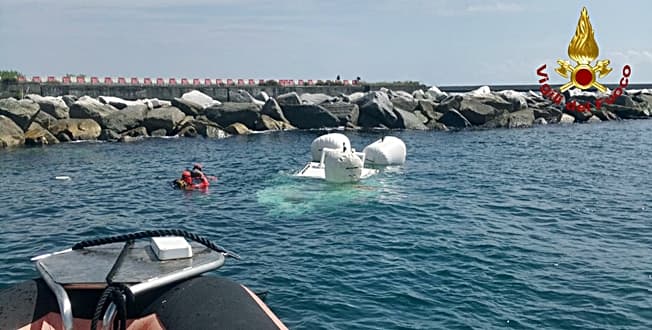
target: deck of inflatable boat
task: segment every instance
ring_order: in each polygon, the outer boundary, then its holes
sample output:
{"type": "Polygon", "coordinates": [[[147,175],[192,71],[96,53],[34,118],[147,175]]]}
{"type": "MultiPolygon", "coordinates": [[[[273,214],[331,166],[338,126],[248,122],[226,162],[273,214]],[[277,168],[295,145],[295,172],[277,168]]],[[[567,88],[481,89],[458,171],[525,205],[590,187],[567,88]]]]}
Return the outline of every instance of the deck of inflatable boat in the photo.
{"type": "MultiPolygon", "coordinates": [[[[128,329],[285,329],[284,325],[254,293],[244,286],[225,278],[209,276],[199,276],[181,282],[155,289],[138,296],[135,302],[128,309],[128,329]]],[[[62,324],[56,298],[42,279],[28,281],[0,290],[0,329],[62,329],[62,324]]],[[[68,289],[74,313],[75,329],[89,329],[96,303],[103,290],[82,290],[68,289]]]]}

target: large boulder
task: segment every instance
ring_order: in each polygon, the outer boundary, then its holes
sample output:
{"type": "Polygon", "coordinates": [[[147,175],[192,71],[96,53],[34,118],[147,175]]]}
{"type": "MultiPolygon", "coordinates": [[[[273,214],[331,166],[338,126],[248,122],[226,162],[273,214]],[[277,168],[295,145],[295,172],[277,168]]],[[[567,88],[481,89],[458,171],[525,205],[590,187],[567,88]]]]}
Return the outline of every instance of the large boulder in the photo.
{"type": "Polygon", "coordinates": [[[442,123],[447,127],[451,127],[460,129],[472,126],[472,124],[457,110],[452,109],[443,114],[443,116],[438,121],[442,123]]]}
{"type": "Polygon", "coordinates": [[[418,110],[414,112],[413,113],[418,119],[421,123],[425,124],[431,120],[431,119],[426,116],[421,112],[423,111],[418,110]]]}
{"type": "Polygon", "coordinates": [[[346,125],[346,123],[351,123],[357,126],[359,115],[359,109],[358,105],[353,103],[339,102],[333,103],[322,103],[321,106],[323,107],[336,117],[338,118],[340,125],[346,125]]]}
{"type": "Polygon", "coordinates": [[[249,128],[255,128],[256,122],[260,116],[260,106],[254,103],[242,103],[226,102],[220,105],[215,105],[206,109],[206,115],[208,119],[216,123],[222,127],[226,127],[237,122],[243,124],[249,128]]]}
{"type": "Polygon", "coordinates": [[[526,109],[510,113],[506,112],[499,115],[494,118],[483,125],[481,125],[485,128],[521,128],[532,127],[535,119],[534,112],[532,109],[526,109]]]}
{"type": "Polygon", "coordinates": [[[539,118],[535,118],[533,125],[547,125],[548,123],[545,118],[541,117],[537,117],[539,118]]]}
{"type": "Polygon", "coordinates": [[[309,93],[305,93],[300,95],[300,98],[302,102],[302,104],[312,104],[321,105],[322,103],[329,102],[337,102],[338,98],[337,97],[333,97],[322,93],[317,93],[313,94],[309,93]]]}
{"type": "Polygon", "coordinates": [[[383,126],[391,128],[394,128],[398,119],[397,115],[393,110],[393,105],[386,93],[381,91],[375,91],[368,94],[361,100],[357,103],[360,105],[358,125],[364,127],[376,127],[383,126]]]}
{"type": "Polygon", "coordinates": [[[597,117],[602,121],[614,121],[619,120],[618,116],[617,116],[613,113],[609,111],[604,109],[600,109],[593,112],[593,115],[597,117]]]}
{"type": "Polygon", "coordinates": [[[586,119],[586,123],[598,123],[603,121],[599,118],[600,117],[593,115],[595,116],[591,116],[587,121],[586,119]]]}
{"type": "Polygon", "coordinates": [[[632,96],[624,95],[618,96],[615,100],[614,104],[626,107],[634,107],[636,104],[632,96]]]}
{"type": "Polygon", "coordinates": [[[438,87],[434,86],[432,86],[425,92],[425,96],[431,98],[431,99],[440,102],[438,101],[442,101],[445,99],[449,96],[447,93],[441,91],[438,87]]]}
{"type": "MultiPolygon", "coordinates": [[[[652,95],[647,93],[642,93],[632,97],[632,100],[637,103],[645,103],[645,105],[649,108],[652,104],[652,95]]],[[[616,102],[617,104],[619,103],[617,102],[616,102]]]]}
{"type": "Polygon", "coordinates": [[[572,116],[565,113],[563,113],[560,118],[558,122],[560,124],[571,124],[575,122],[575,118],[572,116]]]}
{"type": "Polygon", "coordinates": [[[57,119],[51,115],[43,111],[39,111],[35,117],[33,123],[37,123],[44,128],[49,130],[52,125],[57,121],[57,119]]]}
{"type": "Polygon", "coordinates": [[[276,97],[278,104],[282,107],[286,105],[297,105],[302,104],[301,98],[299,96],[296,92],[291,92],[289,93],[283,94],[276,97]]]}
{"type": "Polygon", "coordinates": [[[297,129],[288,123],[280,121],[274,119],[269,116],[262,114],[256,126],[256,130],[262,131],[275,130],[286,130],[297,129]]]}
{"type": "MultiPolygon", "coordinates": [[[[179,124],[185,119],[186,115],[182,111],[175,107],[164,107],[148,111],[142,123],[142,125],[146,128],[149,133],[159,129],[165,129],[169,136],[179,124]]],[[[134,118],[138,115],[135,113],[134,118]]]]}
{"type": "Polygon", "coordinates": [[[116,108],[116,109],[121,110],[129,106],[142,106],[147,107],[147,105],[145,101],[140,101],[142,100],[135,101],[125,100],[121,98],[110,96],[100,96],[97,100],[104,104],[109,104],[116,108]]]}
{"type": "Polygon", "coordinates": [[[200,109],[204,109],[214,105],[218,105],[222,103],[216,100],[215,100],[210,96],[196,90],[191,91],[183,94],[180,99],[191,103],[200,107],[200,109]]]}
{"type": "Polygon", "coordinates": [[[427,130],[428,128],[424,125],[423,121],[416,116],[413,112],[402,110],[398,108],[394,109],[398,117],[397,124],[398,128],[410,129],[421,130],[427,130]]]}
{"type": "Polygon", "coordinates": [[[424,91],[420,89],[413,91],[412,96],[415,100],[424,100],[429,98],[426,96],[424,91]]]}
{"type": "Polygon", "coordinates": [[[436,105],[434,109],[435,111],[443,114],[449,111],[450,110],[454,110],[458,111],[460,109],[462,100],[465,98],[460,95],[451,95],[442,100],[441,101],[440,103],[436,105]]]}
{"type": "Polygon", "coordinates": [[[197,130],[194,126],[190,125],[182,127],[177,133],[176,136],[181,137],[191,137],[193,138],[199,136],[199,134],[197,130]]]}
{"type": "Polygon", "coordinates": [[[109,104],[104,104],[97,100],[88,96],[84,96],[71,105],[69,113],[71,118],[84,119],[92,119],[104,126],[104,118],[113,113],[117,112],[119,110],[109,104]]]}
{"type": "Polygon", "coordinates": [[[541,92],[529,90],[525,95],[527,100],[529,104],[539,103],[548,101],[548,99],[544,98],[541,92]]]}
{"type": "Polygon", "coordinates": [[[605,107],[607,110],[612,112],[622,119],[644,119],[649,118],[650,112],[647,108],[637,105],[631,107],[614,104],[607,104],[605,107]]]}
{"type": "Polygon", "coordinates": [[[192,125],[197,131],[197,133],[204,137],[209,138],[223,138],[228,137],[227,133],[214,123],[206,119],[197,118],[192,121],[192,125]]]}
{"type": "Polygon", "coordinates": [[[530,109],[526,109],[524,110],[520,110],[509,114],[509,121],[508,128],[523,128],[532,127],[534,120],[534,112],[530,109]]]}
{"type": "Polygon", "coordinates": [[[419,111],[428,118],[432,120],[438,120],[444,114],[436,112],[435,109],[438,105],[434,101],[430,100],[418,100],[416,111],[419,111]]]}
{"type": "Polygon", "coordinates": [[[261,110],[261,114],[266,115],[277,121],[289,123],[289,122],[285,117],[280,106],[277,101],[273,98],[268,98],[261,110]]]}
{"type": "Polygon", "coordinates": [[[187,115],[191,116],[195,116],[203,114],[205,108],[201,105],[192,101],[181,98],[175,98],[171,100],[171,105],[179,109],[187,115]]]}
{"type": "Polygon", "coordinates": [[[134,141],[137,139],[141,139],[149,136],[148,129],[145,127],[141,126],[127,131],[122,133],[120,137],[119,141],[124,142],[129,142],[134,141]]]}
{"type": "Polygon", "coordinates": [[[255,96],[256,99],[260,101],[267,102],[268,99],[270,99],[270,96],[264,91],[259,91],[255,96]]]}
{"type": "Polygon", "coordinates": [[[491,93],[490,87],[485,85],[486,86],[482,86],[474,90],[467,92],[466,95],[473,97],[481,97],[490,95],[491,93]]]}
{"type": "Polygon", "coordinates": [[[592,111],[585,111],[569,110],[565,110],[565,112],[572,116],[576,119],[576,122],[584,122],[588,120],[589,118],[593,116],[591,112],[592,111]]]}
{"type": "Polygon", "coordinates": [[[559,108],[549,106],[541,109],[536,109],[534,108],[532,109],[535,117],[535,119],[540,118],[541,118],[545,119],[547,123],[554,123],[558,122],[562,114],[562,110],[558,109],[559,108]]]}
{"type": "Polygon", "coordinates": [[[65,95],[61,97],[64,102],[68,108],[69,108],[80,98],[75,95],[65,95]]]}
{"type": "Polygon", "coordinates": [[[25,97],[39,104],[40,110],[52,116],[57,119],[64,119],[69,118],[69,108],[66,104],[61,97],[56,97],[48,96],[44,97],[36,94],[29,94],[25,97]]]}
{"type": "Polygon", "coordinates": [[[40,106],[35,102],[29,99],[17,100],[13,98],[0,99],[0,115],[4,115],[8,117],[24,131],[26,131],[30,124],[32,123],[40,109],[40,106]]]}
{"type": "Polygon", "coordinates": [[[251,133],[251,132],[248,127],[241,123],[236,122],[229,125],[225,128],[225,131],[230,134],[237,135],[246,135],[251,133]]]}
{"type": "Polygon", "coordinates": [[[23,130],[12,120],[8,117],[0,114],[0,148],[4,148],[17,146],[25,144],[25,139],[23,130]]]}
{"type": "Polygon", "coordinates": [[[264,101],[257,100],[257,99],[253,97],[250,93],[245,90],[240,89],[238,90],[229,90],[229,98],[230,102],[239,103],[254,103],[260,106],[264,105],[264,101]]]}
{"type": "Polygon", "coordinates": [[[355,92],[347,96],[343,97],[343,101],[353,103],[357,103],[355,104],[362,105],[359,102],[365,98],[366,94],[362,92],[355,92]]]}
{"type": "Polygon", "coordinates": [[[426,125],[429,130],[448,131],[450,131],[449,130],[446,125],[436,121],[432,120],[426,124],[426,125]]]}
{"type": "Polygon", "coordinates": [[[147,105],[148,109],[153,109],[163,107],[172,106],[172,105],[171,101],[164,100],[160,100],[157,98],[153,98],[151,99],[144,99],[143,102],[147,105]]]}
{"type": "Polygon", "coordinates": [[[461,101],[459,112],[474,125],[482,125],[494,118],[497,114],[496,109],[491,106],[478,102],[472,99],[465,99],[461,101]]]}
{"type": "MultiPolygon", "coordinates": [[[[104,128],[120,133],[137,127],[142,125],[149,110],[146,106],[142,105],[137,106],[130,106],[114,113],[110,114],[104,118],[104,128]]],[[[151,111],[159,111],[158,109],[151,111]]]]}
{"type": "Polygon", "coordinates": [[[399,109],[410,112],[414,111],[417,107],[418,103],[412,96],[412,95],[403,91],[397,91],[390,94],[390,100],[394,107],[394,109],[399,109]]]}
{"type": "Polygon", "coordinates": [[[102,129],[100,136],[98,138],[99,140],[108,141],[116,141],[120,139],[120,134],[112,130],[106,129],[102,129]]]}
{"type": "Polygon", "coordinates": [[[507,111],[509,112],[516,111],[515,107],[511,102],[506,100],[502,97],[498,95],[492,94],[485,94],[471,98],[476,101],[490,106],[500,111],[507,111]]]}
{"type": "Polygon", "coordinates": [[[56,144],[60,141],[50,132],[37,123],[33,122],[25,133],[25,145],[45,145],[56,144]]]}
{"type": "Polygon", "coordinates": [[[294,126],[301,129],[322,128],[336,127],[339,126],[340,120],[325,108],[319,105],[300,104],[302,105],[286,105],[282,106],[283,112],[290,123],[294,126]]]}
{"type": "Polygon", "coordinates": [[[100,125],[96,121],[89,119],[70,118],[68,119],[61,119],[54,123],[50,129],[50,132],[60,140],[66,141],[71,140],[95,140],[100,136],[102,129],[100,125]]]}
{"type": "Polygon", "coordinates": [[[506,100],[512,104],[512,111],[517,111],[522,110],[528,108],[528,101],[524,93],[518,92],[511,90],[504,90],[496,93],[506,100]]]}

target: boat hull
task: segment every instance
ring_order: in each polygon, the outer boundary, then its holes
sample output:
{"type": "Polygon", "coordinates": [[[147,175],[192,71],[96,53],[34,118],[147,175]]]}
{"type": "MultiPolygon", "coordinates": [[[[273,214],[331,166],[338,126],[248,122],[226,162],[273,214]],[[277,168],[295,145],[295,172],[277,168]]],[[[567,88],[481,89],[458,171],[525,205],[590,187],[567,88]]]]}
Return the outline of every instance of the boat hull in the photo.
{"type": "MultiPolygon", "coordinates": [[[[133,304],[128,305],[127,329],[287,329],[274,313],[250,290],[244,286],[225,278],[209,276],[200,276],[149,291],[137,296],[133,304]]],[[[62,329],[63,327],[56,298],[42,279],[36,279],[17,284],[0,291],[0,329],[62,329]]],[[[98,289],[67,289],[72,305],[75,329],[89,329],[94,310],[102,291],[98,289]]]]}

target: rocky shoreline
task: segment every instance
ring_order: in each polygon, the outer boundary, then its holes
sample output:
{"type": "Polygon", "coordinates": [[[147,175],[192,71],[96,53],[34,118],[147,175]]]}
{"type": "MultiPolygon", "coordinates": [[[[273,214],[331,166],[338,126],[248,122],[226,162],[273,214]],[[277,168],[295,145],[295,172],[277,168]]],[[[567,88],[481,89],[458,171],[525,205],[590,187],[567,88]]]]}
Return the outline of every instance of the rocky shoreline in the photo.
{"type": "MultiPolygon", "coordinates": [[[[652,90],[631,90],[618,97],[613,104],[602,105],[598,110],[594,105],[586,112],[565,109],[564,103],[556,104],[546,98],[539,92],[493,91],[486,86],[466,93],[444,93],[434,86],[427,90],[417,90],[412,93],[384,89],[364,93],[358,92],[348,95],[300,94],[293,92],[270,98],[264,91],[254,96],[242,89],[228,102],[220,102],[198,91],[191,91],[171,100],[145,99],[131,101],[109,96],[94,98],[87,96],[78,97],[70,95],[55,97],[29,94],[20,100],[12,98],[0,99],[0,148],[28,145],[44,145],[80,140],[132,141],[136,139],[165,136],[221,138],[258,131],[346,127],[346,129],[378,129],[453,130],[472,128],[523,128],[539,125],[563,123],[587,123],[626,119],[648,119],[652,110],[652,90]]],[[[580,102],[594,104],[603,95],[598,93],[574,91],[565,96],[580,102]]]]}

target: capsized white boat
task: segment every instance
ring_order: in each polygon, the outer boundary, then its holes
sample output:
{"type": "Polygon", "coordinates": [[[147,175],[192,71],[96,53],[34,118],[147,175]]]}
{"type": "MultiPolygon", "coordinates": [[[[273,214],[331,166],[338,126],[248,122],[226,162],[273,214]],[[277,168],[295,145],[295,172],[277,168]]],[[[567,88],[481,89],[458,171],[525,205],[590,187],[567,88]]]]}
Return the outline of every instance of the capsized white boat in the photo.
{"type": "Polygon", "coordinates": [[[331,182],[340,183],[355,182],[369,177],[379,172],[379,170],[364,167],[364,153],[352,151],[343,151],[343,149],[326,148],[322,148],[322,156],[319,162],[310,162],[295,176],[322,179],[331,182]]]}
{"type": "Polygon", "coordinates": [[[367,178],[380,172],[378,169],[365,167],[366,163],[373,165],[401,165],[405,162],[406,154],[405,144],[398,138],[388,136],[376,141],[365,148],[363,152],[357,152],[352,148],[348,137],[340,133],[331,133],[316,138],[311,145],[311,161],[295,176],[321,179],[331,182],[341,183],[354,182],[367,178]],[[370,162],[368,157],[372,157],[370,162]]]}

